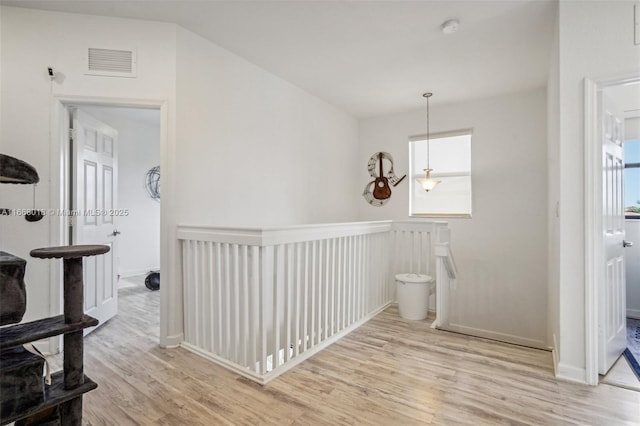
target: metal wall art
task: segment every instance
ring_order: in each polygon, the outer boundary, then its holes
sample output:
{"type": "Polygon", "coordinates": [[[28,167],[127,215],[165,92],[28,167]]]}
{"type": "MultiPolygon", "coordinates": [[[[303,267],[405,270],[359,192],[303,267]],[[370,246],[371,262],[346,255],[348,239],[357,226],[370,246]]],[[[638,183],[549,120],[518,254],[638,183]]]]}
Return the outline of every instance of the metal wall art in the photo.
{"type": "Polygon", "coordinates": [[[387,203],[392,195],[391,186],[396,187],[406,176],[406,174],[400,178],[395,175],[393,167],[393,158],[388,152],[377,152],[370,157],[368,164],[368,169],[370,176],[375,179],[368,183],[364,189],[363,196],[367,202],[373,206],[380,207],[387,203]],[[384,159],[390,164],[386,176],[384,172],[384,159]]]}

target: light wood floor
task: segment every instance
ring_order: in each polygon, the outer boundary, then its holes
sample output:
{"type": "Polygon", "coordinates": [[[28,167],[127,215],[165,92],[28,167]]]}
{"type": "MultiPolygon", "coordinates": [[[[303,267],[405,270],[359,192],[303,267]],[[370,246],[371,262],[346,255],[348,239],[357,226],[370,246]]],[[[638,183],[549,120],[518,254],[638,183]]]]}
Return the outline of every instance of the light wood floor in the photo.
{"type": "Polygon", "coordinates": [[[86,338],[85,370],[100,386],[85,397],[84,414],[87,425],[372,425],[564,425],[640,425],[640,393],[603,384],[593,387],[557,382],[552,375],[551,353],[429,329],[428,321],[416,322],[402,320],[393,306],[340,341],[264,387],[235,375],[183,349],[164,350],[158,347],[158,316],[159,294],[140,287],[120,291],[120,315],[86,338]]]}

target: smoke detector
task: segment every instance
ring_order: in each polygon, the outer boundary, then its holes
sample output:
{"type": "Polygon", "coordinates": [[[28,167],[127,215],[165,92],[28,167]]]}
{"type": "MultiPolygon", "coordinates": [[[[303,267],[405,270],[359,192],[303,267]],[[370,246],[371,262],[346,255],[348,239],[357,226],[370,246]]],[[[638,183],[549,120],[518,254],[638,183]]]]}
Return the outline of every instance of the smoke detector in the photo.
{"type": "Polygon", "coordinates": [[[459,21],[456,19],[452,19],[445,21],[441,26],[442,32],[445,34],[452,34],[457,32],[459,28],[459,21]]]}

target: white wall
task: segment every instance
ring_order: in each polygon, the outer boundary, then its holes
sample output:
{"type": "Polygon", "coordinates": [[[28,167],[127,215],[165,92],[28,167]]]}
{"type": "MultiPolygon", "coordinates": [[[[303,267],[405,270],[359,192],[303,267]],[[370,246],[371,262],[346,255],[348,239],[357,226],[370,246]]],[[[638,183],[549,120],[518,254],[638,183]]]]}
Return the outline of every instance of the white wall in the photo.
{"type": "Polygon", "coordinates": [[[128,215],[116,217],[116,228],[122,233],[117,237],[118,248],[117,263],[119,276],[125,277],[142,274],[158,269],[160,265],[160,203],[150,197],[145,187],[145,178],[148,170],[160,164],[160,114],[158,109],[112,108],[105,107],[83,106],[81,109],[101,121],[118,130],[118,209],[127,209],[128,215]]]}
{"type": "Polygon", "coordinates": [[[177,38],[178,50],[177,74],[179,151],[177,159],[178,169],[177,223],[188,224],[230,226],[260,226],[351,221],[357,218],[358,189],[356,172],[353,165],[357,163],[358,124],[355,119],[296,87],[188,31],[179,29],[177,38]]]}
{"type": "Polygon", "coordinates": [[[559,169],[560,213],[560,293],[559,297],[560,327],[559,346],[560,376],[579,381],[585,381],[585,318],[584,301],[585,297],[584,180],[584,115],[583,82],[585,77],[596,78],[632,73],[640,73],[640,47],[633,44],[633,1],[559,1],[559,15],[560,135],[559,169]]]}
{"type": "MultiPolygon", "coordinates": [[[[167,314],[161,320],[161,342],[166,345],[177,344],[182,340],[182,296],[175,231],[177,222],[222,225],[260,225],[345,221],[356,220],[358,196],[357,173],[352,165],[357,163],[358,124],[355,119],[250,63],[175,25],[104,17],[38,11],[4,6],[0,8],[1,39],[0,151],[32,163],[39,171],[42,183],[38,187],[37,208],[60,208],[60,201],[49,195],[61,179],[56,173],[57,161],[51,154],[57,144],[50,120],[54,95],[70,95],[166,101],[166,111],[161,129],[163,174],[161,232],[163,280],[160,303],[167,314]],[[138,78],[84,76],[85,50],[90,46],[115,48],[136,47],[138,54],[138,78]],[[51,84],[46,71],[51,65],[65,78],[51,84]]],[[[31,224],[18,217],[1,217],[1,249],[28,259],[29,249],[58,243],[51,217],[31,224]]],[[[49,291],[51,261],[30,259],[27,270],[28,296],[27,320],[58,313],[56,290],[49,291]]],[[[27,189],[1,185],[2,207],[29,207],[31,198],[27,189]]]]}
{"type": "Polygon", "coordinates": [[[559,250],[560,244],[558,204],[559,200],[560,129],[559,80],[559,32],[557,14],[550,54],[547,88],[547,198],[548,241],[547,259],[548,267],[547,279],[548,283],[547,298],[547,341],[554,350],[554,365],[558,360],[558,350],[557,343],[560,333],[559,311],[560,295],[559,281],[560,267],[559,250]]]}
{"type": "MultiPolygon", "coordinates": [[[[119,98],[166,99],[171,105],[175,97],[175,25],[73,14],[46,12],[2,6],[0,10],[0,121],[0,152],[15,156],[36,166],[42,182],[38,186],[36,206],[40,208],[61,208],[59,199],[50,197],[50,190],[61,182],[57,172],[58,165],[52,157],[55,147],[51,120],[53,95],[76,95],[119,98]],[[89,46],[106,47],[136,47],[138,51],[138,77],[134,79],[84,76],[85,51],[89,46]],[[52,83],[47,75],[48,66],[54,67],[65,78],[52,83]]],[[[29,251],[34,248],[60,244],[53,232],[52,217],[45,217],[41,222],[29,223],[21,217],[0,217],[1,248],[28,260],[26,277],[28,296],[26,320],[57,314],[60,310],[55,289],[50,295],[50,270],[55,261],[29,258],[29,251]]],[[[31,203],[31,189],[0,184],[0,197],[3,207],[29,207],[31,203]]],[[[169,117],[173,122],[173,114],[169,106],[169,117]]]]}
{"type": "MultiPolygon", "coordinates": [[[[472,155],[473,218],[469,219],[448,219],[452,232],[452,248],[459,270],[457,289],[453,294],[452,322],[469,332],[541,347],[546,347],[547,277],[547,162],[546,94],[544,89],[530,91],[461,104],[440,106],[433,102],[431,109],[431,132],[439,132],[473,128],[472,155]]],[[[381,150],[391,153],[395,160],[396,175],[408,174],[408,137],[426,133],[426,107],[420,110],[396,115],[363,120],[360,127],[359,182],[360,193],[370,179],[366,167],[369,156],[381,150]]],[[[359,208],[361,220],[390,219],[406,219],[408,215],[408,182],[404,181],[393,192],[390,202],[384,207],[371,207],[360,197],[359,208]]]]}

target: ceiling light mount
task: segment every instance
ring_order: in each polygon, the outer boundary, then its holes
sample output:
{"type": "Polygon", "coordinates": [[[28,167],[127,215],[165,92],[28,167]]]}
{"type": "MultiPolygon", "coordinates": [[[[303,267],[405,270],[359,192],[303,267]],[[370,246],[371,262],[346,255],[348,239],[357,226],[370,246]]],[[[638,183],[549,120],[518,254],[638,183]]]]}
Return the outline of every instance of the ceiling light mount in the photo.
{"type": "Polygon", "coordinates": [[[441,25],[441,29],[443,34],[452,34],[457,32],[459,28],[459,20],[455,19],[451,19],[446,21],[441,25]]]}

